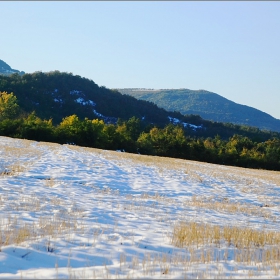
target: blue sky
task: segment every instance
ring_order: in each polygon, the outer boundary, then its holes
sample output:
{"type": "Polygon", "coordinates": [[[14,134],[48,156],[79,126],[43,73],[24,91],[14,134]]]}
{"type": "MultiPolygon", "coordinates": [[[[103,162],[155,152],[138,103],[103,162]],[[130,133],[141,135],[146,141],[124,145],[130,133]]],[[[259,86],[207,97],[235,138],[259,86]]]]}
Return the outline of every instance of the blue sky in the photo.
{"type": "Polygon", "coordinates": [[[41,71],[45,72],[55,70],[70,72],[91,79],[96,83],[111,88],[124,88],[128,87],[147,88],[176,88],[203,89],[217,93],[235,102],[257,108],[280,119],[280,2],[276,1],[267,2],[221,1],[214,2],[166,1],[111,2],[79,1],[31,1],[27,2],[17,1],[1,1],[0,6],[1,15],[0,58],[13,68],[27,72],[41,71]]]}

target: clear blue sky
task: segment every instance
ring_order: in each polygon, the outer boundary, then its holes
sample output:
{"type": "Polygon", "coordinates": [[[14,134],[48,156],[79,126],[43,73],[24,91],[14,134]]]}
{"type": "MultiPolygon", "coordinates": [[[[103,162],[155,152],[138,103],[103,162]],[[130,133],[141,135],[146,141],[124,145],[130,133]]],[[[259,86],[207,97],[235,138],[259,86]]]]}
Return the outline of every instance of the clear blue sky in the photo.
{"type": "Polygon", "coordinates": [[[45,72],[55,70],[64,71],[92,79],[95,83],[111,88],[139,87],[144,88],[176,88],[203,89],[217,93],[235,102],[257,108],[280,119],[280,1],[264,2],[223,1],[211,2],[156,1],[122,2],[60,1],[16,2],[2,1],[0,5],[1,16],[0,57],[13,68],[27,72],[41,71],[45,72]]]}

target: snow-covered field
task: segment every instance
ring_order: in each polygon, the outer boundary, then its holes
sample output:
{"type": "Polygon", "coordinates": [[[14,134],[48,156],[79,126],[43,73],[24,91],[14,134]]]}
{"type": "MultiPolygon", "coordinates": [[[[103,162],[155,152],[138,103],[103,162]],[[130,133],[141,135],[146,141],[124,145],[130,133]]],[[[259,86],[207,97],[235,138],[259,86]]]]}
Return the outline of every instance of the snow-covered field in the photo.
{"type": "Polygon", "coordinates": [[[118,152],[0,137],[0,278],[6,278],[164,278],[271,278],[279,278],[280,258],[279,235],[280,172],[246,169],[175,159],[145,156],[118,152]],[[183,244],[179,245],[175,241],[175,232],[182,226],[180,222],[184,222],[187,228],[198,234],[199,225],[209,225],[208,231],[213,233],[212,237],[208,237],[201,243],[196,235],[187,235],[183,244]],[[235,228],[239,239],[245,240],[246,231],[252,230],[249,235],[252,240],[255,233],[260,233],[259,241],[253,244],[239,245],[220,233],[228,226],[235,228]]]}

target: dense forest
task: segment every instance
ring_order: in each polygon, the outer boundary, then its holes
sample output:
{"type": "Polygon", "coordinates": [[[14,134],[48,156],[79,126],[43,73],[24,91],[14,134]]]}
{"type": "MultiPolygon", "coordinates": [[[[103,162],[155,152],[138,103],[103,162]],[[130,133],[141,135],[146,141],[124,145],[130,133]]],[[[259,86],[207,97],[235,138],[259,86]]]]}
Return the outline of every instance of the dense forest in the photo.
{"type": "Polygon", "coordinates": [[[114,150],[124,150],[127,152],[181,158],[221,164],[255,168],[260,168],[274,170],[280,170],[280,138],[273,137],[264,141],[255,141],[245,136],[236,134],[225,140],[218,135],[212,138],[208,137],[192,137],[182,126],[178,125],[168,124],[163,127],[144,123],[139,118],[133,117],[127,120],[123,120],[119,119],[116,124],[106,124],[103,120],[86,118],[81,119],[76,115],[71,115],[62,119],[59,124],[53,124],[52,119],[42,119],[37,116],[35,112],[27,113],[19,106],[17,98],[13,93],[0,92],[0,135],[19,138],[23,138],[32,140],[56,142],[62,144],[69,143],[83,146],[114,150]]]}
{"type": "Polygon", "coordinates": [[[103,86],[99,86],[93,81],[71,73],[53,71],[48,73],[37,72],[30,74],[20,75],[16,73],[8,76],[0,76],[0,91],[9,93],[13,92],[17,98],[18,104],[23,111],[29,114],[33,112],[41,119],[52,119],[53,125],[58,125],[62,119],[74,114],[80,119],[86,118],[103,120],[105,124],[117,124],[117,120],[120,119],[127,121],[134,116],[140,119],[142,125],[148,127],[152,124],[162,129],[171,122],[168,117],[177,118],[181,123],[187,123],[204,127],[201,129],[194,129],[190,126],[184,127],[184,133],[191,137],[203,138],[220,136],[222,140],[226,140],[236,134],[248,137],[254,141],[260,142],[265,141],[274,137],[280,138],[280,133],[269,131],[260,130],[259,128],[229,123],[224,123],[206,120],[197,115],[183,115],[179,112],[174,111],[169,112],[159,107],[151,102],[140,100],[126,94],[122,94],[116,90],[111,90],[103,86]]]}
{"type": "Polygon", "coordinates": [[[146,122],[154,122],[163,125],[167,124],[169,113],[163,109],[158,108],[155,104],[145,101],[140,101],[128,95],[123,95],[117,91],[110,90],[103,86],[99,86],[91,80],[69,73],[55,71],[46,73],[38,72],[30,74],[18,75],[20,74],[13,74],[9,76],[0,76],[0,91],[12,92],[18,97],[18,103],[23,110],[29,113],[35,111],[38,116],[43,119],[51,118],[56,125],[61,121],[61,119],[70,115],[75,114],[81,118],[87,117],[92,119],[97,117],[99,114],[104,116],[104,122],[116,122],[118,118],[127,119],[133,116],[140,118],[145,117],[146,122]]]}

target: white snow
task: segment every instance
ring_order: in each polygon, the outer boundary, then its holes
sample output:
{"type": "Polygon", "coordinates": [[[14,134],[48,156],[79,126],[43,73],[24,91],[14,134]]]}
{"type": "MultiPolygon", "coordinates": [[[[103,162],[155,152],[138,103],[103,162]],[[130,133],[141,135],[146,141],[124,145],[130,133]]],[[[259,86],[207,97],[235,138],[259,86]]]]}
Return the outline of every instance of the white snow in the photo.
{"type": "Polygon", "coordinates": [[[58,100],[58,98],[54,98],[54,101],[58,103],[63,103],[63,99],[59,98],[58,100]]]}
{"type": "MultiPolygon", "coordinates": [[[[237,262],[230,253],[227,259],[219,262],[181,261],[191,253],[183,248],[178,248],[172,245],[172,228],[177,221],[192,221],[223,226],[227,225],[279,231],[280,173],[268,171],[237,168],[183,160],[147,156],[71,146],[0,137],[0,278],[8,279],[31,278],[153,278],[169,279],[230,277],[235,278],[270,278],[279,278],[279,262],[264,266],[260,261],[255,263],[237,262]],[[203,198],[206,204],[210,202],[227,201],[228,205],[244,205],[249,209],[258,209],[250,214],[246,212],[232,212],[196,206],[192,202],[203,198]]],[[[225,248],[223,244],[214,252],[224,254],[225,248]]]]}
{"type": "Polygon", "coordinates": [[[184,127],[188,127],[188,126],[196,130],[197,129],[201,129],[203,126],[202,125],[198,126],[193,124],[182,122],[184,123],[182,123],[184,127]]]}
{"type": "Polygon", "coordinates": [[[96,103],[94,101],[90,100],[88,101],[87,101],[89,105],[94,106],[96,106],[96,103]]]}
{"type": "Polygon", "coordinates": [[[93,112],[96,116],[101,117],[105,117],[100,113],[99,113],[95,110],[93,110],[93,112]]]}
{"type": "Polygon", "coordinates": [[[76,90],[71,90],[70,93],[70,95],[81,95],[82,93],[82,91],[76,90]]]}
{"type": "Polygon", "coordinates": [[[168,116],[169,121],[173,123],[173,124],[177,124],[180,123],[180,120],[176,118],[171,118],[173,117],[168,116]]]}
{"type": "Polygon", "coordinates": [[[86,101],[82,98],[80,98],[82,97],[78,98],[74,101],[78,103],[79,103],[83,105],[86,105],[86,101]]]}
{"type": "Polygon", "coordinates": [[[80,97],[78,98],[74,101],[83,105],[89,105],[94,106],[97,104],[95,103],[91,100],[87,101],[83,98],[80,97]]]}
{"type": "Polygon", "coordinates": [[[179,119],[168,116],[169,121],[173,124],[175,125],[178,124],[182,124],[185,128],[188,127],[192,128],[194,130],[203,128],[203,126],[202,125],[198,126],[193,124],[183,122],[182,123],[179,119]]]}

